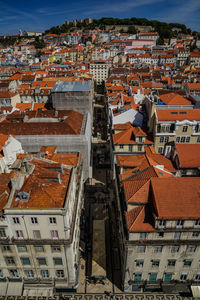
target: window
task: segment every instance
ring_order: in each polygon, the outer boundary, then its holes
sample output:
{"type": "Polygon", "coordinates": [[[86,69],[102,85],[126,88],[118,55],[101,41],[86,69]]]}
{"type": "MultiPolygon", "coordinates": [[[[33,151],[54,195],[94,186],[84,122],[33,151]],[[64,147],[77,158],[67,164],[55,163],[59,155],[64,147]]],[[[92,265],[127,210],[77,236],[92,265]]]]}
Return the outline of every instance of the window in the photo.
{"type": "Polygon", "coordinates": [[[61,247],[59,246],[51,246],[52,252],[61,252],[61,247]]]}
{"type": "Polygon", "coordinates": [[[41,270],[41,274],[42,278],[49,278],[49,271],[47,270],[41,270]]]}
{"type": "Polygon", "coordinates": [[[160,137],[160,143],[163,143],[164,141],[164,137],[160,137]]]}
{"type": "Polygon", "coordinates": [[[30,265],[30,261],[29,257],[22,257],[20,258],[23,265],[30,265]]]}
{"type": "Polygon", "coordinates": [[[135,263],[136,267],[143,267],[144,261],[145,260],[135,260],[135,263]]]}
{"type": "Polygon", "coordinates": [[[158,235],[160,237],[164,237],[164,232],[159,232],[158,235]]]}
{"type": "Polygon", "coordinates": [[[166,142],[164,143],[168,143],[169,139],[169,137],[165,137],[164,141],[166,142]]]}
{"type": "Polygon", "coordinates": [[[34,246],[36,252],[44,252],[44,247],[42,246],[34,246]]]}
{"type": "Polygon", "coordinates": [[[33,237],[36,239],[41,239],[41,235],[39,230],[33,230],[33,237]]]}
{"type": "Polygon", "coordinates": [[[11,252],[11,250],[10,245],[3,245],[1,246],[2,252],[11,252]]]}
{"type": "Polygon", "coordinates": [[[137,253],[145,253],[146,249],[146,246],[138,246],[137,249],[137,253]]]}
{"type": "Polygon", "coordinates": [[[156,281],[157,277],[157,273],[150,273],[149,276],[149,281],[156,281]]]}
{"type": "Polygon", "coordinates": [[[158,147],[158,153],[161,154],[163,153],[163,147],[158,147]]]}
{"type": "Polygon", "coordinates": [[[158,220],[158,227],[161,228],[165,228],[166,224],[166,221],[164,220],[158,220]]]}
{"type": "Polygon", "coordinates": [[[0,272],[0,278],[3,278],[3,273],[1,269],[0,272]]]}
{"type": "Polygon", "coordinates": [[[186,143],[189,143],[190,141],[190,137],[188,135],[186,138],[186,143]]]}
{"type": "Polygon", "coordinates": [[[18,278],[19,276],[18,270],[16,269],[11,269],[9,270],[10,276],[10,277],[14,278],[18,278]]]}
{"type": "Polygon", "coordinates": [[[51,230],[51,238],[56,239],[58,239],[58,231],[56,230],[51,230]]]}
{"type": "Polygon", "coordinates": [[[131,145],[129,145],[129,151],[132,152],[133,146],[131,145]]]}
{"type": "Polygon", "coordinates": [[[200,272],[196,273],[194,280],[199,281],[200,281],[200,272]]]}
{"type": "Polygon", "coordinates": [[[15,264],[15,261],[13,257],[5,257],[6,264],[9,265],[15,264]]]}
{"type": "Polygon", "coordinates": [[[192,265],[192,261],[194,260],[191,259],[186,259],[183,261],[183,265],[186,266],[191,266],[192,265]]]}
{"type": "Polygon", "coordinates": [[[138,152],[141,152],[142,150],[142,146],[140,145],[138,145],[138,152]]]}
{"type": "Polygon", "coordinates": [[[0,238],[6,238],[6,236],[5,229],[1,228],[0,229],[0,238]]]}
{"type": "Polygon", "coordinates": [[[200,136],[198,136],[197,139],[197,143],[200,143],[200,136]]]}
{"type": "Polygon", "coordinates": [[[49,223],[52,224],[57,224],[56,219],[55,217],[49,217],[49,223]]]}
{"type": "Polygon", "coordinates": [[[142,143],[143,139],[142,137],[139,137],[139,142],[142,143]]]}
{"type": "Polygon", "coordinates": [[[182,272],[180,276],[180,280],[185,281],[187,278],[188,273],[184,272],[182,272]]]}
{"type": "Polygon", "coordinates": [[[171,249],[171,253],[175,253],[179,252],[179,246],[172,246],[171,249]]]}
{"type": "Polygon", "coordinates": [[[136,281],[141,281],[142,279],[142,273],[134,273],[134,277],[133,280],[136,281]]]}
{"type": "Polygon", "coordinates": [[[184,223],[184,220],[177,220],[176,225],[176,227],[183,227],[184,223]]]}
{"type": "Polygon", "coordinates": [[[142,239],[146,239],[147,237],[147,233],[146,232],[142,232],[142,234],[141,232],[139,238],[142,239]]]}
{"type": "Polygon", "coordinates": [[[181,137],[180,142],[183,143],[185,142],[185,137],[181,137]]]}
{"type": "Polygon", "coordinates": [[[62,265],[63,264],[62,259],[63,258],[53,258],[54,264],[57,265],[62,265]]]}
{"type": "Polygon", "coordinates": [[[168,266],[175,266],[176,262],[176,260],[168,260],[168,266]]]}
{"type": "Polygon", "coordinates": [[[182,132],[187,132],[188,128],[188,126],[183,126],[182,132]]]}
{"type": "Polygon", "coordinates": [[[20,224],[20,221],[18,217],[13,217],[13,223],[16,224],[20,224]]]}
{"type": "Polygon", "coordinates": [[[187,248],[187,252],[195,252],[197,247],[195,246],[197,245],[189,245],[187,248]]]}
{"type": "Polygon", "coordinates": [[[23,231],[21,230],[17,230],[16,233],[16,237],[19,238],[23,238],[24,236],[23,235],[23,231]]]}
{"type": "Polygon", "coordinates": [[[180,239],[181,235],[181,232],[175,232],[174,235],[174,239],[180,239]]]}
{"type": "Polygon", "coordinates": [[[176,137],[176,143],[179,143],[180,141],[180,137],[178,137],[180,136],[176,137]]]}
{"type": "Polygon", "coordinates": [[[23,245],[18,245],[17,248],[18,248],[18,252],[27,252],[27,246],[23,245]]]}
{"type": "Polygon", "coordinates": [[[193,232],[192,235],[192,237],[199,237],[199,232],[193,232]]]}
{"type": "Polygon", "coordinates": [[[64,270],[56,270],[56,276],[59,278],[64,278],[64,270]]]}
{"type": "Polygon", "coordinates": [[[120,145],[120,149],[123,149],[124,145],[120,145]]]}
{"type": "Polygon", "coordinates": [[[194,226],[196,227],[200,227],[200,219],[198,219],[197,221],[196,219],[194,226]]]}
{"type": "Polygon", "coordinates": [[[172,280],[172,273],[164,273],[164,277],[163,280],[164,282],[168,282],[172,280]]]}
{"type": "Polygon", "coordinates": [[[24,270],[25,276],[28,278],[34,278],[34,274],[33,270],[24,270]]]}
{"type": "Polygon", "coordinates": [[[160,261],[161,260],[152,260],[151,262],[151,266],[154,267],[159,267],[160,261]]]}
{"type": "Polygon", "coordinates": [[[40,257],[38,257],[37,260],[39,265],[47,265],[46,258],[40,257]]]}
{"type": "Polygon", "coordinates": [[[155,246],[153,252],[156,253],[161,253],[162,251],[162,246],[155,246]]]}
{"type": "Polygon", "coordinates": [[[31,223],[34,224],[38,224],[38,220],[37,217],[31,217],[31,223]]]}

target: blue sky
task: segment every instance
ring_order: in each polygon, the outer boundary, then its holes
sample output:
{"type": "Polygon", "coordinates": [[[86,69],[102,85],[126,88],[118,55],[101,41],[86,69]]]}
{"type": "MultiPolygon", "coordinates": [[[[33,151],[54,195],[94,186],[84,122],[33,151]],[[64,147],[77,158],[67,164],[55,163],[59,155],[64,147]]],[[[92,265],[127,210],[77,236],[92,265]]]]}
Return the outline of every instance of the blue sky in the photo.
{"type": "Polygon", "coordinates": [[[185,24],[193,30],[200,31],[200,0],[103,0],[75,0],[77,1],[65,0],[50,1],[44,0],[14,0],[8,0],[4,1],[0,0],[0,34],[17,33],[20,28],[23,30],[34,30],[42,31],[56,25],[61,25],[65,20],[82,19],[89,17],[93,18],[110,17],[126,18],[137,17],[144,17],[153,20],[153,19],[165,22],[176,22],[185,24]]]}

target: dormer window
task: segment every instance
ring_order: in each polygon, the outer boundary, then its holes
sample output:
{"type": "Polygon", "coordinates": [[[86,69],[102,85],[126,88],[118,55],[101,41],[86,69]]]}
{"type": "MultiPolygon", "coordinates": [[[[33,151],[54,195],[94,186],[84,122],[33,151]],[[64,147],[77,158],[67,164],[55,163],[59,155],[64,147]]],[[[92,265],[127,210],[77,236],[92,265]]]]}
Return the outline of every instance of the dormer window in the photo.
{"type": "Polygon", "coordinates": [[[142,143],[143,142],[143,138],[141,137],[139,137],[139,142],[142,143]]]}
{"type": "Polygon", "coordinates": [[[165,228],[166,226],[166,220],[158,220],[158,227],[161,228],[165,228]]]}
{"type": "Polygon", "coordinates": [[[188,128],[188,126],[183,126],[182,132],[187,132],[188,128]]]}
{"type": "Polygon", "coordinates": [[[176,227],[180,227],[178,228],[183,227],[184,223],[184,220],[177,220],[176,223],[176,227]]]}

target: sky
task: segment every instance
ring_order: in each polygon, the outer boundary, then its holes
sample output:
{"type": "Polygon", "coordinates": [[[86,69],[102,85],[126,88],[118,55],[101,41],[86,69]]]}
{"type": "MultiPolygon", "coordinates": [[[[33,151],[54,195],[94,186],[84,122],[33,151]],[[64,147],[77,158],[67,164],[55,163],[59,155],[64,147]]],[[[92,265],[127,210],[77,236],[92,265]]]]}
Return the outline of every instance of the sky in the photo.
{"type": "Polygon", "coordinates": [[[18,33],[19,29],[26,30],[33,30],[42,32],[50,27],[60,25],[67,20],[71,21],[74,19],[83,19],[88,17],[95,18],[107,17],[128,18],[135,17],[166,22],[175,22],[184,24],[193,30],[200,31],[200,0],[103,0],[58,0],[54,1],[40,0],[4,0],[0,0],[0,34],[9,34],[18,33]]]}

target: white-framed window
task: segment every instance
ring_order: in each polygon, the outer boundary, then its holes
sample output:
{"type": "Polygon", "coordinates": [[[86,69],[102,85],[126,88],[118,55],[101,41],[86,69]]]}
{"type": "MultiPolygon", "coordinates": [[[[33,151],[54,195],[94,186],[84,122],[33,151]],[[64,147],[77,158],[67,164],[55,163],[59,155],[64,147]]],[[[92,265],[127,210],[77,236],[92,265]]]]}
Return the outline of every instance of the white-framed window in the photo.
{"type": "Polygon", "coordinates": [[[19,276],[18,270],[16,269],[10,269],[9,271],[10,277],[14,278],[18,278],[19,276]]]}
{"type": "Polygon", "coordinates": [[[4,230],[4,228],[0,228],[0,238],[6,238],[5,228],[4,230]]]}
{"type": "Polygon", "coordinates": [[[183,132],[187,132],[188,128],[188,126],[183,126],[182,131],[183,132]]]}
{"type": "Polygon", "coordinates": [[[37,217],[31,217],[31,223],[34,224],[38,224],[38,220],[37,217]]]}
{"type": "Polygon", "coordinates": [[[41,265],[47,265],[47,262],[45,257],[37,257],[38,264],[41,265]]]}
{"type": "Polygon", "coordinates": [[[47,270],[41,270],[41,274],[42,278],[49,278],[49,271],[47,270]]]}
{"type": "Polygon", "coordinates": [[[180,239],[181,237],[181,232],[175,232],[174,235],[174,239],[180,239]]]}
{"type": "Polygon", "coordinates": [[[138,267],[143,267],[144,263],[144,260],[143,260],[137,259],[139,260],[135,260],[135,266],[138,267]]]}
{"type": "Polygon", "coordinates": [[[33,230],[33,237],[36,239],[41,239],[41,237],[40,230],[33,230]]]}
{"type": "Polygon", "coordinates": [[[166,220],[158,220],[158,224],[157,222],[159,228],[165,228],[166,224],[166,220]]]}
{"type": "Polygon", "coordinates": [[[56,270],[56,277],[60,278],[64,278],[65,274],[64,276],[64,270],[56,270]]]}
{"type": "Polygon", "coordinates": [[[199,237],[199,232],[192,232],[192,237],[199,237]]]}
{"type": "Polygon", "coordinates": [[[140,237],[138,238],[143,240],[147,238],[147,233],[145,232],[141,232],[139,236],[140,237]]]}
{"type": "Polygon", "coordinates": [[[27,246],[25,245],[18,245],[17,248],[18,248],[18,252],[27,252],[27,246]]]}
{"type": "Polygon", "coordinates": [[[1,248],[2,252],[11,252],[11,249],[10,245],[2,245],[1,248]]]}
{"type": "Polygon", "coordinates": [[[171,253],[175,253],[179,252],[179,248],[181,247],[177,246],[172,246],[171,249],[171,253]]]}
{"type": "Polygon", "coordinates": [[[187,280],[188,273],[186,272],[182,272],[180,275],[180,280],[183,281],[187,280]]]}
{"type": "Polygon", "coordinates": [[[200,227],[200,219],[196,220],[195,221],[194,227],[200,227]]]}
{"type": "Polygon", "coordinates": [[[51,238],[54,239],[58,239],[59,238],[58,233],[58,231],[56,230],[52,230],[50,231],[51,235],[51,238]]]}
{"type": "Polygon", "coordinates": [[[30,265],[31,263],[30,262],[30,258],[28,257],[22,257],[20,258],[23,265],[30,265]]]}
{"type": "Polygon", "coordinates": [[[182,136],[180,140],[181,143],[185,143],[185,139],[187,138],[182,136]]]}
{"type": "Polygon", "coordinates": [[[15,265],[15,262],[14,257],[7,257],[9,256],[5,257],[6,264],[9,265],[15,265]]]}
{"type": "Polygon", "coordinates": [[[16,237],[19,238],[24,238],[23,231],[21,230],[16,230],[16,237]]]}
{"type": "Polygon", "coordinates": [[[12,220],[13,218],[13,223],[16,224],[20,224],[20,222],[19,217],[13,217],[12,220]]]}
{"type": "Polygon", "coordinates": [[[197,272],[194,278],[195,281],[200,281],[200,272],[197,272]]]}
{"type": "Polygon", "coordinates": [[[184,220],[177,220],[176,225],[176,227],[182,228],[184,224],[184,220]]]}
{"type": "Polygon", "coordinates": [[[158,153],[161,154],[163,153],[163,147],[158,147],[158,153]]]}
{"type": "Polygon", "coordinates": [[[154,246],[153,252],[156,253],[161,253],[163,248],[162,246],[154,246]]]}
{"type": "Polygon", "coordinates": [[[151,267],[159,267],[160,261],[161,260],[152,260],[151,263],[151,267]]]}
{"type": "Polygon", "coordinates": [[[177,136],[176,139],[176,143],[179,143],[180,141],[180,136],[177,136]]]}
{"type": "Polygon", "coordinates": [[[56,245],[55,245],[51,246],[52,253],[53,252],[61,252],[61,248],[58,244],[58,246],[56,245]]]}
{"type": "Polygon", "coordinates": [[[25,276],[28,278],[34,278],[34,274],[33,270],[24,270],[25,276]]]}
{"type": "Polygon", "coordinates": [[[173,266],[177,265],[176,264],[176,260],[172,259],[168,260],[168,261],[167,265],[172,267],[173,266]]]}
{"type": "Polygon", "coordinates": [[[35,245],[34,247],[36,252],[44,252],[44,247],[39,245],[35,245]]]}
{"type": "Polygon", "coordinates": [[[138,145],[138,152],[141,152],[142,150],[142,145],[138,145]]]}
{"type": "Polygon", "coordinates": [[[191,266],[192,265],[192,261],[194,260],[191,259],[186,259],[183,261],[183,265],[186,266],[191,266]]]}
{"type": "Polygon", "coordinates": [[[61,257],[54,257],[53,260],[55,265],[63,265],[63,262],[61,257]]]}
{"type": "Polygon", "coordinates": [[[146,246],[137,246],[137,253],[145,253],[146,249],[146,246]]]}
{"type": "Polygon", "coordinates": [[[189,143],[190,141],[190,136],[187,136],[186,139],[186,143],[189,143]]]}
{"type": "Polygon", "coordinates": [[[57,224],[56,217],[49,217],[49,223],[52,224],[57,224]]]}
{"type": "Polygon", "coordinates": [[[187,252],[190,252],[188,253],[192,252],[192,253],[196,251],[197,246],[195,245],[188,245],[187,250],[187,252]]]}

